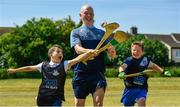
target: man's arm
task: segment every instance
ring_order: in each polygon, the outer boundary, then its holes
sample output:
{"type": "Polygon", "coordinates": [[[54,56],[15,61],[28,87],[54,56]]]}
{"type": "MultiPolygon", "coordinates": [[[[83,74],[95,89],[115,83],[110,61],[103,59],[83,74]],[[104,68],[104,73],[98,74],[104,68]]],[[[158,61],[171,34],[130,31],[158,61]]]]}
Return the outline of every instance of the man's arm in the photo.
{"type": "Polygon", "coordinates": [[[81,54],[84,53],[88,51],[89,50],[81,46],[81,40],[80,40],[78,32],[75,30],[73,30],[72,32],[71,30],[70,39],[71,48],[75,48],[74,49],[77,54],[81,54]]]}
{"type": "MultiPolygon", "coordinates": [[[[80,54],[78,55],[86,53],[90,51],[92,52],[94,53],[91,53],[88,57],[87,55],[87,59],[90,58],[90,59],[94,59],[94,57],[98,56],[99,52],[98,54],[98,50],[90,49],[83,48],[83,47],[77,44],[77,45],[74,46],[74,48],[77,54],[80,54]]],[[[84,61],[85,58],[81,60],[82,61],[84,61]]]]}
{"type": "Polygon", "coordinates": [[[87,49],[83,47],[78,44],[77,43],[74,47],[75,50],[77,54],[82,54],[87,52],[93,49],[87,49]]]}
{"type": "Polygon", "coordinates": [[[32,66],[26,66],[14,69],[15,68],[11,68],[7,70],[9,73],[21,72],[25,72],[38,71],[38,68],[34,65],[32,66]]]}

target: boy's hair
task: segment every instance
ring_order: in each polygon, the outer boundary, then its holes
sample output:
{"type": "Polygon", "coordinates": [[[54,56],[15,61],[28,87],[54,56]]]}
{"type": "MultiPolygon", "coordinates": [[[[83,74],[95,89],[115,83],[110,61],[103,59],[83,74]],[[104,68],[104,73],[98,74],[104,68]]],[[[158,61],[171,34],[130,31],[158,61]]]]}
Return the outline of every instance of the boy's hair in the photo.
{"type": "Polygon", "coordinates": [[[142,51],[144,51],[144,41],[136,41],[132,43],[131,46],[132,48],[133,45],[137,45],[142,48],[142,51]]]}
{"type": "Polygon", "coordinates": [[[58,48],[62,50],[63,51],[62,47],[60,45],[56,44],[54,44],[48,51],[48,55],[50,58],[50,55],[54,52],[55,48],[58,48]]]}

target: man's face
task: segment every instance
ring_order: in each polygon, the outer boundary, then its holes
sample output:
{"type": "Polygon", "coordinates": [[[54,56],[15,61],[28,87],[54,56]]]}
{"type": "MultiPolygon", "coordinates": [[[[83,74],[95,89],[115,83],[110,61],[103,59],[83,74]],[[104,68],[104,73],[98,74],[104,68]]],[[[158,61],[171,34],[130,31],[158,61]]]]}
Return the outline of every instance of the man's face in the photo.
{"type": "Polygon", "coordinates": [[[144,54],[143,50],[142,49],[139,45],[132,45],[131,48],[131,53],[133,58],[138,59],[144,54]]]}
{"type": "Polygon", "coordinates": [[[81,19],[85,25],[90,25],[88,26],[93,25],[94,21],[93,17],[94,19],[94,13],[92,8],[88,7],[83,7],[85,8],[81,9],[80,14],[81,19]]]}
{"type": "Polygon", "coordinates": [[[55,48],[51,55],[51,60],[56,63],[60,63],[62,61],[63,57],[62,49],[58,48],[55,48]]]}

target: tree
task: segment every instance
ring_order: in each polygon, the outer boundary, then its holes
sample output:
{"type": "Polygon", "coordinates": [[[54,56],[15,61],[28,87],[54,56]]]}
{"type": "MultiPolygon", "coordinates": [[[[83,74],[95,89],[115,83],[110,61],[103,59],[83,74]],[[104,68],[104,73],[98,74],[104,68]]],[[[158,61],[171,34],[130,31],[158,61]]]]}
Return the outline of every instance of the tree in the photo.
{"type": "Polygon", "coordinates": [[[36,19],[38,18],[32,18],[31,20],[27,20],[27,21],[24,25],[20,26],[16,26],[16,28],[10,33],[3,35],[0,39],[0,49],[1,47],[0,53],[1,65],[2,63],[5,68],[12,66],[17,67],[21,66],[37,64],[38,63],[45,60],[48,60],[48,54],[47,54],[49,47],[50,47],[54,44],[58,44],[62,46],[64,51],[64,56],[66,59],[70,59],[72,57],[70,49],[70,45],[69,41],[70,31],[76,26],[74,21],[72,21],[70,17],[61,20],[55,21],[51,20],[53,19],[45,18],[36,19]]]}

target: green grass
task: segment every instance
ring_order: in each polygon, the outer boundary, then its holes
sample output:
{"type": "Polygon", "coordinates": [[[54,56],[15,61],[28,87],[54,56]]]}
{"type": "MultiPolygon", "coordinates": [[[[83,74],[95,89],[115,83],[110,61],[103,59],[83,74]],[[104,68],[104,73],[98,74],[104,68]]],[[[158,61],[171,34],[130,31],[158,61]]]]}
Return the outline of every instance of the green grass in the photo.
{"type": "MultiPolygon", "coordinates": [[[[6,80],[0,80],[0,106],[35,106],[36,102],[35,97],[36,97],[39,86],[41,80],[39,79],[10,79],[6,80]]],[[[149,90],[147,100],[147,106],[180,106],[180,78],[150,78],[149,81],[149,90]]],[[[105,96],[104,101],[104,106],[122,106],[120,103],[120,99],[124,88],[123,81],[117,78],[109,78],[107,79],[108,85],[105,96]]],[[[71,79],[67,79],[65,87],[65,92],[66,102],[63,103],[64,106],[73,106],[74,104],[74,100],[73,91],[71,85],[71,79]]],[[[87,98],[86,102],[86,106],[92,106],[92,99],[90,94],[87,98]]]]}

